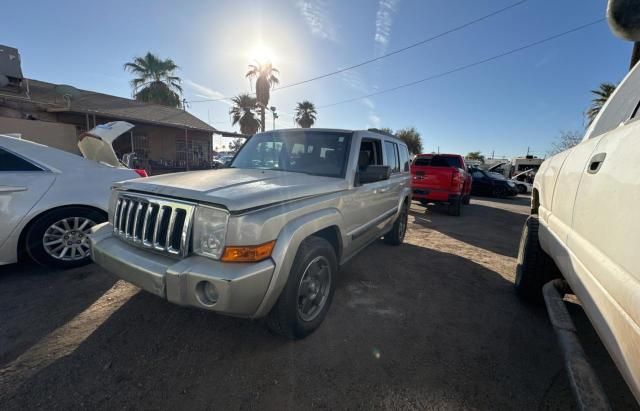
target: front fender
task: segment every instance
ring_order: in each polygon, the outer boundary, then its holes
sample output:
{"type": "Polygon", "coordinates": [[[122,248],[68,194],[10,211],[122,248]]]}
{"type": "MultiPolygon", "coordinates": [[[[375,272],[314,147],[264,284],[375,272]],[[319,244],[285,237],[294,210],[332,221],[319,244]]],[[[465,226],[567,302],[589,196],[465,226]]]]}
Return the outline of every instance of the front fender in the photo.
{"type": "Polygon", "coordinates": [[[271,309],[276,302],[285,286],[300,244],[309,236],[323,229],[334,225],[340,227],[342,226],[342,215],[338,209],[332,208],[317,211],[297,218],[287,223],[282,229],[279,234],[271,257],[274,261],[276,267],[264,298],[258,309],[253,317],[257,318],[265,316],[271,309]]]}

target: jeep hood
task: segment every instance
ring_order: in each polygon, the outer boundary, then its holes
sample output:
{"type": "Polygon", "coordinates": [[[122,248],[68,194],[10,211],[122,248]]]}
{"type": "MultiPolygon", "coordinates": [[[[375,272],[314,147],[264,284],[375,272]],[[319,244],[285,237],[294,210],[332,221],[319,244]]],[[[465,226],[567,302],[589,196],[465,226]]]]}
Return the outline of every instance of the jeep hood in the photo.
{"type": "Polygon", "coordinates": [[[192,201],[222,205],[231,211],[241,211],[322,194],[343,190],[347,188],[347,184],[344,179],[309,175],[300,173],[270,170],[228,168],[224,169],[188,172],[162,175],[119,183],[115,186],[120,189],[145,192],[150,194],[173,197],[192,201]]]}
{"type": "Polygon", "coordinates": [[[124,121],[116,121],[96,126],[91,130],[80,135],[78,147],[83,156],[87,159],[103,163],[115,167],[123,167],[116,155],[112,145],[116,138],[125,133],[134,127],[134,125],[124,121]]]}

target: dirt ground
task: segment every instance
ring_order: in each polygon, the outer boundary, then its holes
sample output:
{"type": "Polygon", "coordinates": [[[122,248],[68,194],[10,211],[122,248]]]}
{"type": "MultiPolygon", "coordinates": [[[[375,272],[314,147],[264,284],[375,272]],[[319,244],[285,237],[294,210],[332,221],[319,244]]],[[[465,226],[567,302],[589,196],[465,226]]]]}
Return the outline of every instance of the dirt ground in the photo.
{"type": "MultiPolygon", "coordinates": [[[[93,265],[64,272],[50,272],[35,265],[23,263],[0,268],[0,409],[275,409],[575,409],[556,341],[544,308],[523,304],[513,294],[512,285],[520,230],[528,212],[528,197],[504,200],[474,199],[459,218],[451,217],[436,207],[429,209],[413,204],[406,244],[394,248],[377,241],[341,269],[333,305],[321,329],[302,341],[290,342],[270,334],[261,322],[229,318],[193,309],[177,307],[114,278],[93,265]]],[[[582,340],[615,409],[634,409],[636,404],[578,304],[571,306],[572,314],[582,334],[582,340]]]]}

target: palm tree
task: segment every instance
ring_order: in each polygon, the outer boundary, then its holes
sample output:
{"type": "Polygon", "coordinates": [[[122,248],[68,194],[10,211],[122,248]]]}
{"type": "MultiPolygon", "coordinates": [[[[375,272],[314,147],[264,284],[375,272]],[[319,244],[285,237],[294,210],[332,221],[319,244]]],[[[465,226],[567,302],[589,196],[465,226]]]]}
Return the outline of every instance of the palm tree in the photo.
{"type": "Polygon", "coordinates": [[[312,102],[307,100],[297,103],[295,117],[295,122],[302,128],[310,128],[315,122],[317,118],[317,112],[315,106],[312,102]]]}
{"type": "Polygon", "coordinates": [[[130,81],[133,91],[133,96],[136,100],[141,101],[175,107],[181,107],[181,96],[182,90],[180,78],[174,75],[175,71],[180,68],[170,59],[162,59],[149,52],[143,57],[135,57],[132,62],[124,63],[124,69],[137,76],[130,81]]]}
{"type": "Polygon", "coordinates": [[[596,96],[592,99],[592,103],[588,110],[586,114],[588,119],[588,123],[591,124],[600,111],[615,89],[616,85],[609,83],[601,83],[597,90],[590,90],[596,96]]]}
{"type": "Polygon", "coordinates": [[[248,80],[256,79],[255,84],[256,96],[260,111],[260,116],[261,130],[265,132],[265,110],[269,103],[271,88],[277,85],[280,82],[276,75],[279,74],[279,70],[273,67],[273,65],[269,62],[264,63],[256,62],[256,64],[248,65],[249,69],[245,76],[248,80]]]}
{"type": "Polygon", "coordinates": [[[240,94],[232,98],[233,106],[229,111],[231,117],[232,125],[240,124],[240,130],[242,134],[249,135],[255,134],[260,129],[261,121],[255,117],[255,112],[257,109],[257,99],[246,93],[240,94]]]}

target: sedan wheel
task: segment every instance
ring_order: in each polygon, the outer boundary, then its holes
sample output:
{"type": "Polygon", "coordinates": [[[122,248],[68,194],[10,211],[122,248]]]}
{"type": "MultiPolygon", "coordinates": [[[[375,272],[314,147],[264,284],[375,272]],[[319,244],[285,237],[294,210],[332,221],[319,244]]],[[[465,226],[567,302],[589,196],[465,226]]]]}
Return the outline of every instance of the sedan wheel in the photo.
{"type": "Polygon", "coordinates": [[[89,245],[88,236],[90,230],[96,223],[90,219],[85,217],[70,217],[58,221],[48,227],[43,236],[42,241],[43,247],[47,254],[53,258],[65,261],[77,261],[88,257],[90,249],[89,245]]]}

